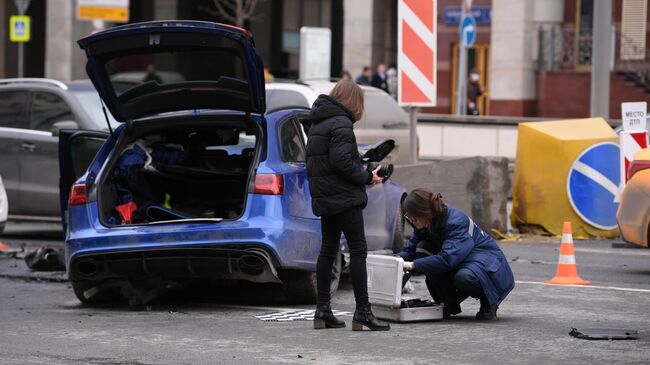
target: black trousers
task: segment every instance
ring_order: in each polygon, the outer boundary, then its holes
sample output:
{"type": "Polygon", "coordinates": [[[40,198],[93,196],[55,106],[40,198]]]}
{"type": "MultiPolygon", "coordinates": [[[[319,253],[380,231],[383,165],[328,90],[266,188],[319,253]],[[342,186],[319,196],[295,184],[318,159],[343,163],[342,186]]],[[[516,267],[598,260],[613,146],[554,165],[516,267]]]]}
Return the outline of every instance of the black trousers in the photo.
{"type": "Polygon", "coordinates": [[[470,269],[462,268],[457,271],[439,274],[426,275],[426,285],[434,301],[438,303],[442,302],[452,308],[457,306],[469,296],[483,300],[485,299],[484,293],[478,278],[470,269]]]}
{"type": "Polygon", "coordinates": [[[322,235],[322,245],[317,264],[317,274],[318,304],[325,304],[330,302],[330,288],[333,263],[339,254],[341,233],[345,234],[350,255],[350,273],[357,306],[362,306],[368,303],[367,276],[366,264],[367,248],[362,211],[361,207],[355,207],[335,215],[321,217],[322,235]]]}

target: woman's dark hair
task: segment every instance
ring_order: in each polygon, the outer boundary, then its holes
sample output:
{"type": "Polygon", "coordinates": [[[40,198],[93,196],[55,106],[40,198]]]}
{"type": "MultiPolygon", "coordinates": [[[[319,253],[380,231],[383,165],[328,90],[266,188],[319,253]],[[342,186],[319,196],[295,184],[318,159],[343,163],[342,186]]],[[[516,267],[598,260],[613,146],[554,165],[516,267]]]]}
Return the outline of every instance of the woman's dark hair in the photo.
{"type": "Polygon", "coordinates": [[[411,191],[402,202],[402,211],[409,216],[424,219],[430,222],[430,231],[432,231],[443,224],[447,214],[448,209],[444,202],[440,193],[433,193],[430,189],[418,188],[411,191]]]}

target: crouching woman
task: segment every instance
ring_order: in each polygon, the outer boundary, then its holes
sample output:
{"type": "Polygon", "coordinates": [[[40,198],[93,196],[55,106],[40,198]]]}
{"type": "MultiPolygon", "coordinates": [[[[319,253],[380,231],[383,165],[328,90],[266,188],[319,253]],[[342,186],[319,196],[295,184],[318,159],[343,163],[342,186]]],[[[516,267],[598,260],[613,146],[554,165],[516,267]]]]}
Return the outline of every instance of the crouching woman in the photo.
{"type": "Polygon", "coordinates": [[[404,269],[424,274],[429,292],[436,303],[444,303],[444,317],[461,313],[460,303],[470,296],[480,300],[480,309],[475,319],[489,320],[496,319],[496,313],[499,305],[514,287],[514,277],[505,256],[495,241],[475,224],[466,214],[444,203],[440,194],[435,194],[427,189],[415,189],[403,200],[402,207],[406,219],[415,227],[415,232],[403,251],[399,255],[405,260],[404,269]]]}

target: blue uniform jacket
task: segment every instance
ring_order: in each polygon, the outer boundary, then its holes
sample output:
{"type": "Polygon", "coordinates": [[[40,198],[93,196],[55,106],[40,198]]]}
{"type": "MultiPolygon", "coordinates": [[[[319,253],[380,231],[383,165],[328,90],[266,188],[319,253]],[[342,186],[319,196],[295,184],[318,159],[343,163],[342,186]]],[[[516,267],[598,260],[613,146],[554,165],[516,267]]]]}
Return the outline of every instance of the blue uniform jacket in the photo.
{"type": "Polygon", "coordinates": [[[428,239],[428,232],[424,230],[416,231],[403,250],[399,255],[407,261],[414,261],[415,270],[426,275],[432,275],[466,268],[471,270],[479,279],[484,292],[490,304],[500,304],[514,287],[514,277],[506,258],[494,239],[477,226],[468,216],[459,210],[449,206],[447,220],[442,230],[442,249],[436,254],[416,259],[417,246],[420,241],[428,239]]]}

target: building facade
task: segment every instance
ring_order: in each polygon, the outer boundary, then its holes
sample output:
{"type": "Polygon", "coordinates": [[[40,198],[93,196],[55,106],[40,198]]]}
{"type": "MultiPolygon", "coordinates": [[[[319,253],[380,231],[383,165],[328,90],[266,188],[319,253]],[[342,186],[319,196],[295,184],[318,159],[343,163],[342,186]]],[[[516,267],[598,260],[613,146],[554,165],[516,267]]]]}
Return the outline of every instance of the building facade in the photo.
{"type": "MultiPolygon", "coordinates": [[[[480,75],[480,82],[487,91],[478,101],[479,111],[485,115],[532,116],[560,118],[587,117],[589,113],[591,53],[591,31],[594,0],[474,0],[472,12],[478,24],[477,40],[469,51],[468,70],[476,69],[480,75]]],[[[331,58],[331,77],[339,77],[344,69],[357,77],[364,66],[397,64],[397,14],[398,0],[258,0],[253,13],[243,21],[243,25],[254,33],[257,46],[267,67],[278,78],[296,78],[299,70],[300,28],[306,26],[330,28],[332,33],[331,58]]],[[[25,76],[57,78],[64,81],[85,78],[85,57],[76,44],[76,40],[99,29],[114,25],[77,20],[74,0],[32,0],[26,15],[32,16],[32,40],[25,45],[25,76]]],[[[649,101],[650,85],[650,59],[646,41],[648,34],[648,0],[612,0],[612,31],[614,54],[611,61],[610,118],[620,119],[620,101],[649,101]]],[[[438,0],[437,106],[424,110],[436,113],[452,113],[455,107],[459,31],[458,26],[461,0],[438,0]]],[[[191,19],[233,23],[232,19],[219,14],[213,0],[129,0],[129,22],[172,19],[191,19]]],[[[4,25],[0,30],[0,48],[6,51],[0,56],[0,77],[15,77],[17,73],[17,46],[8,40],[8,28],[4,25]]],[[[0,6],[0,18],[7,25],[9,16],[17,13],[13,1],[6,0],[0,6]]]]}

